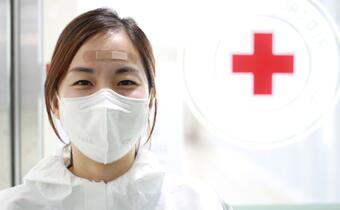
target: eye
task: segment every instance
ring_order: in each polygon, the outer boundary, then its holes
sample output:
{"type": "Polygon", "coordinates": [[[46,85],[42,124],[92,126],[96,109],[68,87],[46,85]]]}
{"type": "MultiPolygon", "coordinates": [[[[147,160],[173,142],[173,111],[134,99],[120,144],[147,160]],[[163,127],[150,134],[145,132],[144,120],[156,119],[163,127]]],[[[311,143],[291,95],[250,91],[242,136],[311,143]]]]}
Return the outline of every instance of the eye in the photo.
{"type": "Polygon", "coordinates": [[[86,80],[80,80],[72,84],[72,86],[88,86],[93,84],[89,81],[87,80],[86,80]]]}
{"type": "Polygon", "coordinates": [[[124,80],[120,81],[117,85],[118,86],[122,86],[120,85],[125,86],[136,85],[138,84],[133,81],[129,80],[124,80]]]}

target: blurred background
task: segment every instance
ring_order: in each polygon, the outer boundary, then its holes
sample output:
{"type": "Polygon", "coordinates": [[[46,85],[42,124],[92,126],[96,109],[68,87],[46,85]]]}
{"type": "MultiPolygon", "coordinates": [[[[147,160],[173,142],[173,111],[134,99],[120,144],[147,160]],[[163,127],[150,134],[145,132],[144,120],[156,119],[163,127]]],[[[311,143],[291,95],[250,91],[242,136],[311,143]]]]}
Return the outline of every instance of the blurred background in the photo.
{"type": "MultiPolygon", "coordinates": [[[[0,0],[0,176],[0,190],[21,183],[25,174],[43,157],[56,154],[56,150],[62,146],[49,125],[44,105],[43,86],[45,75],[45,65],[49,62],[58,37],[66,24],[79,14],[98,7],[109,7],[117,11],[121,17],[132,16],[148,36],[153,46],[157,64],[157,83],[159,98],[159,108],[157,124],[153,139],[152,150],[156,152],[161,162],[168,172],[199,180],[213,187],[224,201],[233,205],[276,204],[300,204],[333,203],[340,202],[340,128],[340,105],[330,112],[316,129],[295,142],[277,147],[260,149],[248,148],[233,144],[205,127],[191,112],[183,96],[183,85],[179,84],[181,73],[179,66],[179,49],[184,35],[190,28],[182,24],[193,7],[208,16],[215,11],[209,9],[211,4],[223,6],[223,2],[206,0],[200,2],[175,0],[169,1],[95,0],[55,0],[0,0]]],[[[327,9],[337,23],[340,24],[340,0],[319,0],[320,4],[327,9]]]]}

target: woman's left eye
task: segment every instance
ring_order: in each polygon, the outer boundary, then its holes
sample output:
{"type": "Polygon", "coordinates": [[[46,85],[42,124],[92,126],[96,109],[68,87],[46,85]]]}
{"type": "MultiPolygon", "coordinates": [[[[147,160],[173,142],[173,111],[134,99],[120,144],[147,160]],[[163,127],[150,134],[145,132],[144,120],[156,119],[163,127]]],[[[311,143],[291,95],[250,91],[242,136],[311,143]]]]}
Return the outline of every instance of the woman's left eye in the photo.
{"type": "Polygon", "coordinates": [[[122,85],[125,86],[132,85],[136,85],[138,84],[133,81],[129,80],[124,80],[120,81],[117,85],[119,86],[122,85]]]}

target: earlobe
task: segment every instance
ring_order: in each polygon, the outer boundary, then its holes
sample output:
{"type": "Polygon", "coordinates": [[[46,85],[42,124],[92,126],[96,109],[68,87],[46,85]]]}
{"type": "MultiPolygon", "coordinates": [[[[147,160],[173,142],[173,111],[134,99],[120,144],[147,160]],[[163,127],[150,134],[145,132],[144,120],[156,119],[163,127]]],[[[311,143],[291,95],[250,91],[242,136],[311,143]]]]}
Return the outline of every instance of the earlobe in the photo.
{"type": "Polygon", "coordinates": [[[155,99],[154,89],[152,88],[150,92],[149,108],[150,113],[154,107],[155,99]]]}
{"type": "Polygon", "coordinates": [[[155,108],[156,99],[153,95],[151,98],[150,96],[149,105],[149,113],[153,113],[155,108]]]}
{"type": "Polygon", "coordinates": [[[153,98],[151,98],[149,102],[149,111],[151,111],[153,106],[152,102],[153,100],[153,98]]]}
{"type": "Polygon", "coordinates": [[[54,117],[58,119],[59,120],[60,120],[60,116],[59,107],[58,100],[56,96],[53,96],[51,103],[52,107],[52,110],[54,117]]]}
{"type": "Polygon", "coordinates": [[[50,69],[50,63],[46,63],[45,67],[45,71],[46,75],[47,75],[50,69]]]}
{"type": "Polygon", "coordinates": [[[59,120],[60,120],[60,118],[59,109],[57,109],[53,111],[54,117],[59,120]]]}

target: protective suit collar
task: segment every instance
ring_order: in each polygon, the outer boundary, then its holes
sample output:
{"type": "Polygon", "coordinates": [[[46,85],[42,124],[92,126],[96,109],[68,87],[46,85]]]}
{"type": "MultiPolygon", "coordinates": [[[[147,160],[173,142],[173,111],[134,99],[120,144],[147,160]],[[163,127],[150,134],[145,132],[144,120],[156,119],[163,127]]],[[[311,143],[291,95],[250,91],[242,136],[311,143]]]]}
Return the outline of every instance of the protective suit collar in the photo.
{"type": "Polygon", "coordinates": [[[140,207],[145,207],[144,209],[152,209],[151,205],[156,205],[160,196],[164,177],[164,170],[159,166],[157,161],[153,154],[146,150],[140,150],[131,168],[126,173],[114,180],[108,183],[92,181],[75,176],[65,167],[63,156],[52,156],[41,160],[24,178],[24,183],[35,185],[42,196],[51,202],[63,200],[74,193],[79,194],[79,189],[84,196],[83,200],[100,199],[98,195],[103,196],[103,194],[115,200],[112,205],[119,203],[120,207],[125,206],[124,208],[133,209],[143,209],[140,207]],[[106,193],[95,193],[100,191],[106,193]]]}

